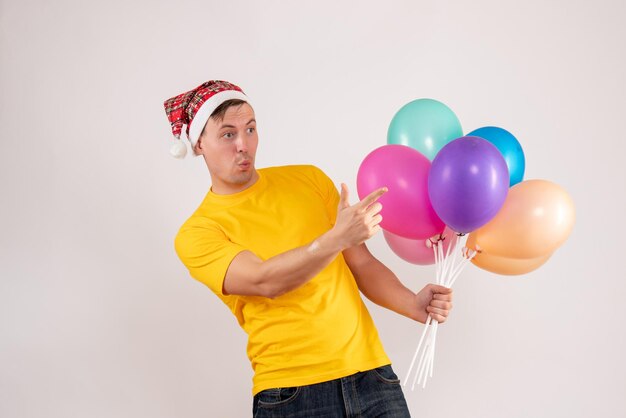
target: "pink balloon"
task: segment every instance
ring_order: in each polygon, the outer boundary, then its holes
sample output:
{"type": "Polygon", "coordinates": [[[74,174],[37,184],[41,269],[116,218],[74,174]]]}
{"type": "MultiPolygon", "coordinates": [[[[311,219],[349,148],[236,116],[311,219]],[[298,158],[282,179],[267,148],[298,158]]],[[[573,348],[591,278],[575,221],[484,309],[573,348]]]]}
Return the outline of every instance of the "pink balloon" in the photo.
{"type": "Polygon", "coordinates": [[[358,195],[362,199],[375,190],[382,187],[387,187],[388,191],[379,200],[383,207],[381,213],[383,219],[380,225],[384,229],[392,233],[406,238],[419,239],[426,239],[442,231],[445,226],[432,207],[428,192],[428,175],[431,164],[429,160],[417,150],[404,145],[386,145],[376,149],[366,156],[359,168],[357,176],[357,187],[358,195]]]}
{"type": "MultiPolygon", "coordinates": [[[[429,265],[435,263],[433,248],[428,246],[429,239],[414,240],[396,235],[383,229],[383,234],[386,241],[394,253],[404,260],[410,263],[420,265],[429,265]]],[[[442,234],[444,238],[443,245],[444,257],[450,245],[456,243],[456,233],[447,227],[446,227],[442,234]]],[[[454,248],[454,245],[450,250],[451,252],[454,248]]]]}

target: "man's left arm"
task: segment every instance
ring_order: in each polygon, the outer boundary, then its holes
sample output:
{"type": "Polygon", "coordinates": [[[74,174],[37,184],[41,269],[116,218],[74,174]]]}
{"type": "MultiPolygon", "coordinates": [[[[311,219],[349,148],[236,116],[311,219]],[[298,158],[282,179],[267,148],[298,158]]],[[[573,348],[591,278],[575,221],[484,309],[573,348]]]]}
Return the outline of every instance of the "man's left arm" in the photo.
{"type": "Polygon", "coordinates": [[[419,322],[425,323],[429,314],[440,323],[445,321],[452,307],[452,289],[434,284],[427,284],[420,292],[415,293],[403,285],[394,273],[370,253],[365,244],[361,244],[343,251],[344,258],[355,278],[360,291],[370,300],[375,303],[419,322]]]}

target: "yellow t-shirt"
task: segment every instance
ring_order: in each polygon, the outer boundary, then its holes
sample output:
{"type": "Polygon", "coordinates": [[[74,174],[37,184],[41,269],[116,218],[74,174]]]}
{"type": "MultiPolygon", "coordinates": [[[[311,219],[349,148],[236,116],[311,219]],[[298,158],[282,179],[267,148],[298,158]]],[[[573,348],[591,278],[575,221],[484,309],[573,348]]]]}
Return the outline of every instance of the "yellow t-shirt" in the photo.
{"type": "Polygon", "coordinates": [[[253,395],[268,388],[299,386],[323,382],[389,364],[371,317],[361,298],[355,279],[341,254],[310,281],[298,288],[273,299],[257,296],[223,295],[222,286],[226,271],[233,258],[243,250],[251,251],[263,260],[311,242],[331,228],[335,221],[339,197],[333,182],[315,166],[287,166],[260,169],[257,182],[244,191],[229,195],[217,195],[210,191],[198,209],[182,226],[175,240],[176,251],[194,278],[205,284],[229,307],[248,336],[247,353],[255,373],[253,380],[253,395]]]}

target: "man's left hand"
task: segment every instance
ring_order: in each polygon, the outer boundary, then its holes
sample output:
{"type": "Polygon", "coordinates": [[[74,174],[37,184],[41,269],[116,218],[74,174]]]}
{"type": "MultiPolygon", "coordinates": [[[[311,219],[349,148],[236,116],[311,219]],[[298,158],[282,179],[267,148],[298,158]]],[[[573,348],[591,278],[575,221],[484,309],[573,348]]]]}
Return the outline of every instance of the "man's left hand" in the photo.
{"type": "Polygon", "coordinates": [[[422,323],[426,323],[429,313],[432,318],[440,323],[445,322],[452,307],[452,296],[453,290],[444,286],[433,284],[428,284],[419,292],[415,296],[416,303],[418,311],[416,319],[422,323]]]}

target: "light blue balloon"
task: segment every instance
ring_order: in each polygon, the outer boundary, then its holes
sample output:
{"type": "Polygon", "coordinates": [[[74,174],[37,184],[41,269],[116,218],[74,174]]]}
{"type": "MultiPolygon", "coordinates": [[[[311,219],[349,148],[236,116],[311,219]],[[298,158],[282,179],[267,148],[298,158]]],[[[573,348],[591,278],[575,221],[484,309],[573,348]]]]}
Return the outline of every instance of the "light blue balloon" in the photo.
{"type": "Polygon", "coordinates": [[[505,159],[509,172],[510,181],[508,185],[512,186],[522,181],[524,176],[525,168],[525,157],[521,145],[514,135],[502,128],[491,126],[487,126],[475,130],[468,134],[468,136],[478,136],[488,141],[496,146],[505,159]]]}
{"type": "Polygon", "coordinates": [[[432,161],[441,148],[453,140],[463,136],[461,125],[454,112],[444,104],[436,100],[430,99],[417,99],[403,106],[394,116],[389,126],[387,140],[388,144],[396,144],[408,146],[417,150],[432,161]]]}

